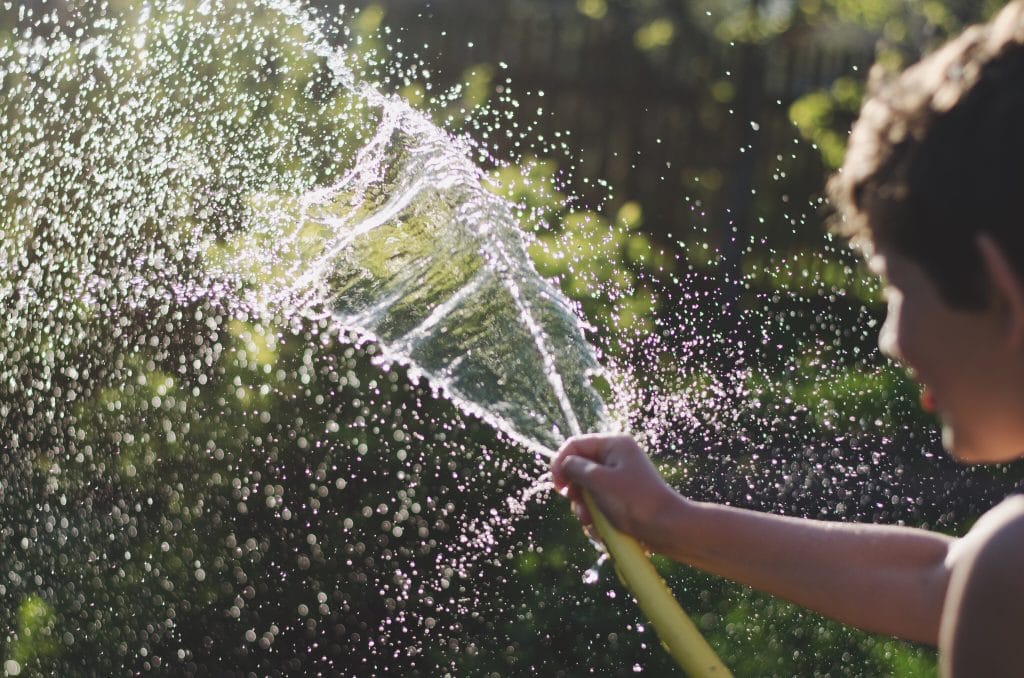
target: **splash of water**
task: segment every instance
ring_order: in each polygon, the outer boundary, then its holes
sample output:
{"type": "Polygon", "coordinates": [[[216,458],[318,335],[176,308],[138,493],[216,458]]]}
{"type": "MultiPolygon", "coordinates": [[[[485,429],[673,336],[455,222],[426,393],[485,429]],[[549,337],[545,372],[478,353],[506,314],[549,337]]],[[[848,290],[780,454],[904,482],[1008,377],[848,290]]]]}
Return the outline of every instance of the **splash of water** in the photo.
{"type": "MultiPolygon", "coordinates": [[[[337,184],[298,196],[263,196],[252,239],[258,244],[244,248],[232,261],[282,270],[285,286],[276,278],[256,294],[278,307],[307,314],[326,305],[334,319],[346,329],[371,337],[385,349],[379,360],[406,363],[414,375],[423,374],[434,387],[443,389],[460,407],[495,426],[521,444],[545,457],[571,434],[606,429],[610,425],[602,401],[588,380],[602,371],[591,346],[584,340],[580,320],[558,289],[538,275],[527,254],[525,236],[506,202],[484,188],[482,171],[470,161],[466,142],[446,134],[402,100],[365,87],[359,89],[371,108],[379,110],[377,131],[360,152],[354,166],[337,184]]],[[[351,76],[340,58],[331,62],[347,81],[351,76]]]]}
{"type": "Polygon", "coordinates": [[[393,652],[389,667],[415,667],[436,636],[461,652],[466,621],[490,604],[466,584],[473,569],[515,558],[509,513],[525,512],[537,471],[503,458],[493,436],[410,381],[422,373],[460,404],[538,452],[554,446],[569,431],[602,426],[605,414],[586,376],[598,366],[572,311],[553,287],[535,275],[504,203],[483,190],[463,147],[403,105],[356,84],[347,54],[327,46],[348,29],[316,20],[290,2],[87,2],[54,12],[3,9],[0,171],[4,174],[0,296],[6,312],[0,322],[0,424],[4,431],[2,623],[7,671],[68,671],[104,656],[104,673],[223,662],[260,673],[284,669],[349,670],[393,652]]]}

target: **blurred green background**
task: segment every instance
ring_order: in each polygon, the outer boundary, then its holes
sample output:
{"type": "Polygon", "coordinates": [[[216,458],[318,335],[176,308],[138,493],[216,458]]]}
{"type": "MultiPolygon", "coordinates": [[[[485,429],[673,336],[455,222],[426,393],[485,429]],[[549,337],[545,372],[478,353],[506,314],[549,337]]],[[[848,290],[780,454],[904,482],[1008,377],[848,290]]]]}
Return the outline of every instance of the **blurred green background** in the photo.
{"type": "MultiPolygon", "coordinates": [[[[597,557],[559,499],[532,496],[540,465],[398,368],[375,365],[375,346],[332,334],[314,320],[266,322],[236,317],[207,298],[133,309],[116,328],[87,309],[71,308],[56,326],[29,314],[6,320],[4,358],[24,383],[39,382],[37,411],[13,383],[3,382],[3,465],[0,638],[6,674],[47,675],[672,675],[676,671],[606,564],[594,585],[582,581],[597,557]],[[88,336],[53,357],[54,337],[88,336]]],[[[915,387],[873,349],[883,307],[856,254],[824,233],[823,181],[838,165],[873,62],[896,69],[1003,4],[960,1],[734,0],[683,3],[660,0],[454,0],[427,2],[358,3],[339,19],[349,30],[331,36],[359,55],[364,77],[429,112],[445,129],[469,135],[495,190],[515,203],[539,270],[578,303],[607,359],[673,404],[641,403],[624,415],[638,432],[658,416],[679,421],[649,434],[651,449],[672,483],[695,497],[794,515],[918,525],[957,533],[1018,483],[1016,467],[964,471],[943,458],[933,422],[917,410],[915,387]]],[[[217,105],[180,113],[182,138],[207,139],[233,129],[198,160],[214,168],[191,216],[146,236],[159,241],[204,219],[219,245],[231,245],[238,225],[217,220],[255,191],[328,182],[342,170],[367,113],[322,82],[309,103],[317,68],[296,50],[293,36],[274,45],[276,71],[264,80],[212,78],[217,105]],[[257,167],[239,171],[230,149],[253,146],[267,149],[257,167]],[[287,115],[303,119],[303,136],[275,123],[287,115]]],[[[658,566],[726,663],[740,676],[934,676],[933,650],[859,633],[727,582],[657,559],[658,566]]],[[[31,139],[16,136],[12,122],[32,115],[4,80],[8,167],[40,140],[68,136],[57,122],[31,139]]],[[[4,45],[50,29],[6,11],[4,45]]],[[[262,73],[259,57],[215,39],[210,64],[241,60],[262,73]]],[[[25,217],[16,185],[5,196],[4,231],[17,234],[25,217]]],[[[74,14],[75,3],[50,3],[56,24],[74,14]]],[[[30,257],[4,273],[10,285],[31,268],[30,257]]],[[[39,229],[26,251],[43,251],[47,231],[39,229]]],[[[76,207],[55,199],[50,215],[76,207]]],[[[248,19],[272,27],[279,16],[248,19]]],[[[63,294],[52,280],[42,296],[63,294]]]]}

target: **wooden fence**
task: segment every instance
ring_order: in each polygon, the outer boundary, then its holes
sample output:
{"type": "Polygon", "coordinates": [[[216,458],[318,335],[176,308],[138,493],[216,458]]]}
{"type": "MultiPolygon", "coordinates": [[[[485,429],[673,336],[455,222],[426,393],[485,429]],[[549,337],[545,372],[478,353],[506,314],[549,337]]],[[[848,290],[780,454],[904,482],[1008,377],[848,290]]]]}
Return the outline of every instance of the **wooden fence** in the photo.
{"type": "Polygon", "coordinates": [[[580,179],[606,178],[616,190],[608,208],[635,199],[644,207],[646,230],[664,243],[686,238],[693,230],[707,228],[711,239],[727,246],[731,233],[760,233],[759,229],[793,229],[792,221],[813,222],[807,228],[821,228],[810,202],[820,191],[827,172],[809,143],[795,143],[799,133],[789,119],[790,104],[809,92],[828,87],[840,76],[866,74],[874,56],[874,36],[851,28],[828,30],[797,25],[766,41],[729,44],[713,36],[711,23],[703,24],[691,3],[664,3],[673,36],[663,47],[645,50],[637,46],[636,36],[651,15],[636,9],[641,3],[607,1],[605,16],[598,21],[582,15],[575,0],[377,0],[404,47],[423,56],[440,84],[456,83],[473,64],[503,62],[524,112],[545,108],[535,133],[550,139],[555,131],[571,130],[571,148],[577,159],[575,191],[587,202],[598,202],[600,191],[580,179]]]}

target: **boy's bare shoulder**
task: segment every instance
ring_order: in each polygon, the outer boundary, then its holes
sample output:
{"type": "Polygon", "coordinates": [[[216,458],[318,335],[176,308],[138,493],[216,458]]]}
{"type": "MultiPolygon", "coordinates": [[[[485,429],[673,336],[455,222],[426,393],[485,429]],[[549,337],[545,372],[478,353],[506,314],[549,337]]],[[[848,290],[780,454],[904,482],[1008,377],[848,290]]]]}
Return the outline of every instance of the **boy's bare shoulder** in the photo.
{"type": "Polygon", "coordinates": [[[972,570],[994,574],[1004,570],[1017,573],[1024,572],[1021,566],[1024,562],[1024,495],[1015,495],[1008,498],[982,516],[963,539],[954,547],[951,565],[954,571],[966,567],[972,570]]]}
{"type": "MultiPolygon", "coordinates": [[[[1012,536],[1024,528],[1024,495],[1012,495],[983,515],[969,532],[963,541],[972,541],[976,539],[980,542],[998,541],[1012,536]]],[[[977,545],[981,548],[981,542],[977,545]]]]}
{"type": "Polygon", "coordinates": [[[949,586],[942,616],[940,643],[944,675],[954,676],[967,675],[1006,676],[1019,675],[1024,661],[1024,496],[1012,496],[986,513],[966,535],[951,550],[947,564],[950,569],[949,586]]]}

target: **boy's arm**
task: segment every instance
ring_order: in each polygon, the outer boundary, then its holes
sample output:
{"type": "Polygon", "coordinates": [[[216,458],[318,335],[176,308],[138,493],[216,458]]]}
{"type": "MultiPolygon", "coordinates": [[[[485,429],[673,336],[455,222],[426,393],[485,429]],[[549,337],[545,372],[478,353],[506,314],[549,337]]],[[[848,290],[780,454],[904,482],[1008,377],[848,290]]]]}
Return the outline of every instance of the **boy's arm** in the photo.
{"type": "Polygon", "coordinates": [[[612,522],[653,550],[680,561],[776,595],[862,629],[934,645],[938,643],[939,623],[950,577],[950,549],[955,539],[918,529],[875,525],[826,522],[781,516],[688,500],[669,488],[634,441],[628,436],[595,435],[576,438],[565,445],[551,465],[556,487],[567,487],[582,521],[590,522],[578,492],[587,490],[612,522]]]}
{"type": "Polygon", "coordinates": [[[941,615],[949,578],[946,560],[952,538],[918,529],[866,524],[828,522],[780,516],[713,504],[693,502],[678,496],[663,516],[658,550],[675,559],[792,601],[842,622],[872,632],[887,634],[936,646],[941,615]]]}

